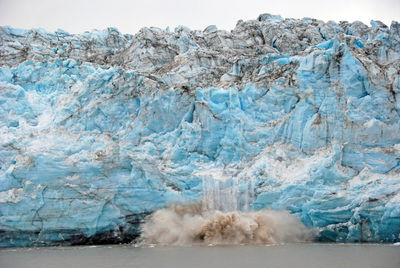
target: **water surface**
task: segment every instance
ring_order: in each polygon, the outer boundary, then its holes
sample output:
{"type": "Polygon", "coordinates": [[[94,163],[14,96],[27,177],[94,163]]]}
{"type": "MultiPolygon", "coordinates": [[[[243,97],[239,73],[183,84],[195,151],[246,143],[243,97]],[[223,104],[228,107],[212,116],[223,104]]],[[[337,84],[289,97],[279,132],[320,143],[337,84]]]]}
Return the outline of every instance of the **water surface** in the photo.
{"type": "Polygon", "coordinates": [[[38,248],[4,249],[0,250],[0,268],[20,268],[24,267],[35,268],[81,268],[138,267],[142,268],[155,267],[175,268],[180,267],[193,267],[222,268],[249,267],[310,268],[350,267],[377,268],[400,268],[400,247],[386,244],[288,244],[284,245],[254,246],[220,246],[186,247],[135,247],[130,245],[116,246],[95,246],[38,248]]]}

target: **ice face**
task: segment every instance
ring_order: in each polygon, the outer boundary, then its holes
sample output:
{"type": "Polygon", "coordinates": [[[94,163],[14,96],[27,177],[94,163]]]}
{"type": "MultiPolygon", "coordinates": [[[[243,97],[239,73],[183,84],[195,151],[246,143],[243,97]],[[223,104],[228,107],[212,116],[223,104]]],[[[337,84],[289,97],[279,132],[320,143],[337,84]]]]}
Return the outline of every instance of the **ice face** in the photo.
{"type": "Polygon", "coordinates": [[[144,216],[169,204],[194,202],[213,194],[204,189],[206,184],[234,190],[226,207],[244,210],[269,208],[289,210],[306,225],[318,229],[320,240],[339,241],[400,241],[400,90],[400,25],[394,21],[389,28],[377,21],[369,27],[359,22],[324,22],[312,19],[293,20],[263,13],[257,20],[239,21],[235,29],[228,33],[209,26],[203,31],[179,27],[172,32],[154,28],[145,28],[135,35],[123,35],[113,28],[73,35],[61,30],[51,34],[43,30],[20,30],[7,27],[0,28],[0,167],[0,246],[12,246],[115,242],[129,242],[139,234],[139,224],[144,216]]]}

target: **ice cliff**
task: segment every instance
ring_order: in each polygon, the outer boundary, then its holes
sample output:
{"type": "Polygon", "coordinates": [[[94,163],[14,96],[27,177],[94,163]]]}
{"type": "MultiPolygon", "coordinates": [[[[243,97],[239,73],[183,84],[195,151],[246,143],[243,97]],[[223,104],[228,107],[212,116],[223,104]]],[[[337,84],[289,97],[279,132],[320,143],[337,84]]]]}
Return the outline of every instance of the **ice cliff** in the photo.
{"type": "Polygon", "coordinates": [[[232,31],[222,31],[211,25],[202,31],[178,26],[174,31],[143,27],[136,35],[122,34],[113,28],[73,35],[61,30],[51,33],[40,29],[22,30],[6,27],[0,27],[0,247],[19,246],[125,242],[130,242],[139,235],[141,222],[144,216],[169,204],[193,202],[214,193],[211,189],[235,189],[218,197],[231,196],[230,201],[220,202],[229,209],[287,209],[307,226],[316,229],[321,241],[400,241],[400,23],[394,22],[389,27],[378,21],[372,21],[369,27],[360,22],[325,22],[313,19],[283,19],[279,16],[262,14],[256,20],[239,21],[232,31]]]}

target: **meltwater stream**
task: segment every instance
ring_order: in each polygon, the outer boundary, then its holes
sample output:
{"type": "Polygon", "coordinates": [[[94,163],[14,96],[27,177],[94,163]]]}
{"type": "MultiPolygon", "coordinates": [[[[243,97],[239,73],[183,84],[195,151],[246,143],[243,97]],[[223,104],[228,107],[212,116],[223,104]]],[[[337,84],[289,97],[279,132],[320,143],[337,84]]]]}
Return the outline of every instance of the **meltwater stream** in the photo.
{"type": "Polygon", "coordinates": [[[203,199],[196,203],[175,205],[157,211],[147,217],[142,229],[141,242],[145,244],[178,245],[214,244],[219,245],[252,244],[268,244],[306,241],[312,239],[312,232],[308,229],[294,216],[287,211],[265,210],[254,211],[251,209],[254,196],[254,183],[250,180],[245,190],[240,191],[238,179],[218,180],[208,176],[203,179],[203,199]]]}

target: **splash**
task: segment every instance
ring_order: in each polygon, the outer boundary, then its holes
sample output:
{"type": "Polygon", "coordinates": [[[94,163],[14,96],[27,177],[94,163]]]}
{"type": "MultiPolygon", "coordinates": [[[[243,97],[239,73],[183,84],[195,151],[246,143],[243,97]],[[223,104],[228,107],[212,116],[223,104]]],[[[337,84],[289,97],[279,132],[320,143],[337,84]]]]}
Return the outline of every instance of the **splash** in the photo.
{"type": "MultiPolygon", "coordinates": [[[[141,244],[154,244],[183,246],[201,244],[229,245],[240,244],[269,244],[306,241],[312,239],[312,234],[297,218],[286,211],[267,210],[251,211],[252,203],[254,199],[254,180],[239,180],[238,178],[214,179],[208,171],[203,178],[203,199],[197,203],[182,205],[174,205],[168,208],[160,209],[147,217],[142,227],[141,244]],[[243,183],[247,183],[247,187],[243,187],[243,183]]],[[[224,178],[223,174],[219,174],[218,178],[224,178]]],[[[214,169],[212,174],[217,175],[214,169]]]]}
{"type": "Polygon", "coordinates": [[[218,245],[237,244],[270,244],[307,241],[312,238],[311,232],[295,217],[287,211],[264,210],[247,212],[243,211],[233,211],[229,212],[215,211],[203,211],[201,203],[197,204],[184,206],[179,205],[164,209],[158,210],[147,218],[142,229],[142,242],[146,244],[174,245],[179,246],[202,244],[214,244],[218,245]]]}

